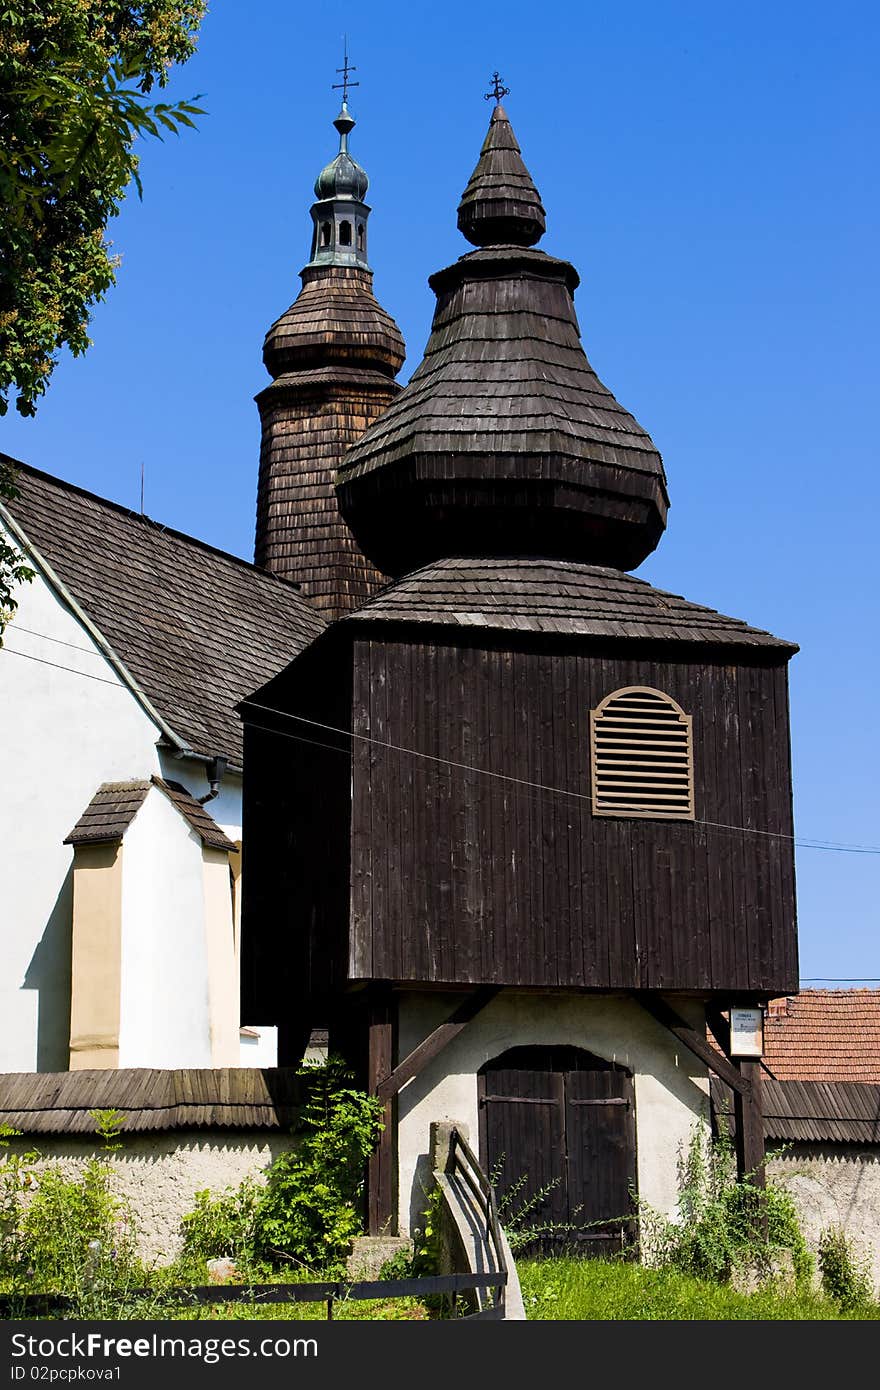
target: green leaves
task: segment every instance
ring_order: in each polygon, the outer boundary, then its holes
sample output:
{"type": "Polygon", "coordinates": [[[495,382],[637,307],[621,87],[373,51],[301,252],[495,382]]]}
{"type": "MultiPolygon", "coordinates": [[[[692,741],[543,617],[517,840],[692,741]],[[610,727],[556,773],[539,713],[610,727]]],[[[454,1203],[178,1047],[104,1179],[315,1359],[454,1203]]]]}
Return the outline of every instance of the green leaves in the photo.
{"type": "MultiPolygon", "coordinates": [[[[18,605],[13,593],[13,586],[25,582],[32,582],[35,572],[26,564],[23,556],[5,537],[0,530],[0,646],[5,627],[12,617],[18,605]]],[[[13,467],[8,463],[0,459],[0,502],[13,500],[18,495],[13,467]]]]}
{"type": "Polygon", "coordinates": [[[145,0],[140,5],[111,0],[43,0],[8,6],[3,20],[8,39],[0,47],[0,414],[5,414],[12,391],[20,414],[33,415],[64,345],[76,356],[87,350],[89,313],[114,282],[118,260],[110,255],[104,234],[131,183],[142,194],[135,143],[140,138],[160,138],[195,126],[194,118],[205,113],[194,101],[150,103],[146,98],[155,83],[165,84],[169,67],[191,55],[205,0],[145,0]]]}
{"type": "Polygon", "coordinates": [[[198,1194],[195,1208],[182,1221],[185,1260],[230,1255],[243,1270],[291,1263],[301,1270],[325,1273],[336,1269],[362,1226],[361,1204],[365,1163],[379,1136],[382,1103],[351,1086],[352,1076],[340,1060],[331,1058],[325,1063],[305,1068],[301,1074],[307,1078],[307,1095],[297,1132],[295,1147],[279,1155],[269,1167],[263,1189],[247,1179],[238,1187],[213,1198],[207,1191],[198,1194]]]}

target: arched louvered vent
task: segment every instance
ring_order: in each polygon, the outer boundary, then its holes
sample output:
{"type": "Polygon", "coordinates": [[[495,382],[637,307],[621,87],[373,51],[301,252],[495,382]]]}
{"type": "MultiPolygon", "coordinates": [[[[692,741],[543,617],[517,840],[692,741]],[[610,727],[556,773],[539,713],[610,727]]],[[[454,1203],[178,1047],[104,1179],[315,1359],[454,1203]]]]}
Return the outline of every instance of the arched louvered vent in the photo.
{"type": "Polygon", "coordinates": [[[643,687],[628,687],[610,694],[591,714],[591,753],[594,815],[694,819],[692,720],[673,699],[659,691],[643,687]]]}

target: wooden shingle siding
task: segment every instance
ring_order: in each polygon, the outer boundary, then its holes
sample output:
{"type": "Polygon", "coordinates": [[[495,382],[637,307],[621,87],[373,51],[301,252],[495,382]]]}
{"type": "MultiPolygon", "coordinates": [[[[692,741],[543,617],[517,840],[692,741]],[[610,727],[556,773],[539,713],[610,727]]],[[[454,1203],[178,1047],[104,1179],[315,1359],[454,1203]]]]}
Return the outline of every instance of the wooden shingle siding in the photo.
{"type": "Polygon", "coordinates": [[[571,294],[578,279],[571,265],[525,247],[493,247],[468,254],[430,279],[439,299],[425,356],[400,396],[345,456],[338,474],[340,507],[370,558],[388,573],[398,574],[437,557],[456,553],[545,554],[632,567],[652,551],[663,531],[668,503],[662,460],[650,437],[598,378],[583,351],[571,294]]]}
{"type": "Polygon", "coordinates": [[[355,644],[355,729],[376,739],[353,748],[352,892],[349,967],[352,978],[610,988],[736,989],[770,994],[797,987],[788,731],[779,727],[778,711],[786,707],[786,672],[780,658],[760,665],[615,654],[611,649],[533,650],[500,645],[367,640],[355,644]],[[635,683],[652,685],[693,710],[696,823],[592,816],[589,758],[589,714],[606,694],[635,683]],[[384,742],[430,755],[425,759],[380,745],[384,742]]]}
{"type": "Polygon", "coordinates": [[[289,1130],[298,1118],[304,1084],[295,1069],[259,1069],[233,1067],[201,1070],[134,1068],[53,1073],[7,1073],[0,1076],[0,1122],[27,1134],[64,1134],[97,1135],[93,1110],[118,1109],[125,1117],[121,1135],[178,1129],[203,1128],[289,1130]]]}
{"type": "Polygon", "coordinates": [[[358,267],[329,265],[304,269],[302,293],[266,334],[263,356],[274,381],[257,396],[262,428],[255,548],[256,563],[300,585],[303,595],[331,620],[359,605],[385,582],[384,576],[367,560],[339,511],[334,485],[336,471],[346,451],[386,409],[401,391],[393,379],[404,359],[404,344],[397,325],[372,295],[372,272],[358,267]]]}

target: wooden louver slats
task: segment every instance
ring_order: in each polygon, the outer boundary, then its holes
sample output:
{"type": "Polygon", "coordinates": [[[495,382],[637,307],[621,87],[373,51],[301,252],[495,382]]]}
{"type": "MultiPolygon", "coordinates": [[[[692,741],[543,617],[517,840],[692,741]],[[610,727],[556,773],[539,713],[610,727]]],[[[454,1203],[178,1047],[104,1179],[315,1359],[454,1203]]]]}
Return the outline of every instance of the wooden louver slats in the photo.
{"type": "Polygon", "coordinates": [[[694,819],[692,720],[670,697],[658,691],[639,687],[619,690],[608,696],[590,715],[593,809],[594,815],[694,819]]]}

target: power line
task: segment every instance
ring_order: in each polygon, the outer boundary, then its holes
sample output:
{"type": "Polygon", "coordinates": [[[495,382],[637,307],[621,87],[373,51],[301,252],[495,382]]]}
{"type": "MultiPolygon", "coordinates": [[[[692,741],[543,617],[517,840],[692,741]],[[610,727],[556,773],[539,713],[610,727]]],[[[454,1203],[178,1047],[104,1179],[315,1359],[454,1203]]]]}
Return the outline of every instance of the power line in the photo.
{"type": "MultiPolygon", "coordinates": [[[[586,794],[520,778],[379,739],[250,701],[244,701],[249,708],[296,721],[324,731],[452,768],[520,787],[547,796],[560,796],[583,802],[591,802],[592,798],[586,794]]],[[[788,841],[800,848],[880,856],[880,846],[853,845],[810,838],[799,838],[793,835],[724,823],[695,819],[692,824],[747,835],[756,835],[788,841]]],[[[4,646],[0,650],[61,670],[122,689],[119,682],[95,675],[4,646]]],[[[257,726],[266,731],[302,743],[351,756],[351,751],[263,726],[257,726]]],[[[18,630],[88,654],[101,654],[18,626],[18,630]]]]}
{"type": "MultiPolygon", "coordinates": [[[[545,794],[562,796],[584,802],[592,802],[592,798],[586,794],[520,778],[403,746],[284,711],[277,710],[251,701],[245,701],[246,707],[302,723],[340,736],[426,760],[458,770],[462,770],[545,794]]],[[[692,824],[738,833],[758,835],[789,841],[799,847],[875,855],[880,855],[880,846],[857,846],[797,837],[784,833],[695,819],[692,824]]],[[[315,746],[324,747],[351,755],[349,751],[285,733],[281,730],[258,726],[269,732],[304,743],[313,742],[315,746]]]]}
{"type": "Polygon", "coordinates": [[[104,656],[96,648],[84,646],[65,641],[59,638],[40,633],[24,627],[16,621],[12,631],[16,633],[20,632],[40,638],[65,647],[91,655],[104,656]]]}
{"type": "Polygon", "coordinates": [[[9,648],[4,645],[0,650],[8,654],[19,656],[42,664],[96,681],[107,684],[119,689],[126,689],[119,681],[98,676],[22,652],[9,648]]]}

